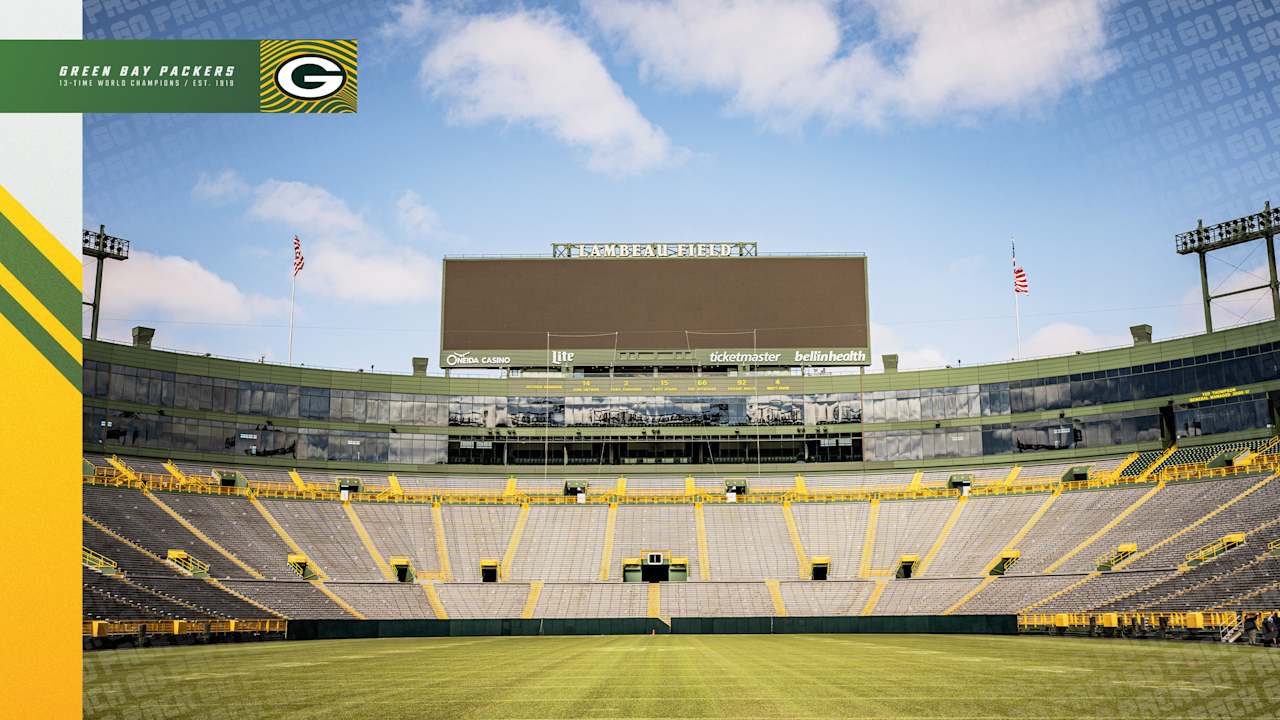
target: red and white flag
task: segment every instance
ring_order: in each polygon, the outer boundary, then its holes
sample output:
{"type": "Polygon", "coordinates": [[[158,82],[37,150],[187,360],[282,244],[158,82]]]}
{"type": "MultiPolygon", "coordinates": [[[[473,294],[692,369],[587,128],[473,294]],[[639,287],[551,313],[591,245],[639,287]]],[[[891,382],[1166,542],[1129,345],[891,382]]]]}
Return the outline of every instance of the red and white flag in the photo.
{"type": "Polygon", "coordinates": [[[296,276],[304,266],[304,257],[301,248],[301,244],[299,238],[295,235],[293,239],[294,251],[293,276],[296,276]]]}
{"type": "Polygon", "coordinates": [[[1013,287],[1015,294],[1029,294],[1029,286],[1026,272],[1018,264],[1016,258],[1016,249],[1014,249],[1013,260],[1013,287]]]}

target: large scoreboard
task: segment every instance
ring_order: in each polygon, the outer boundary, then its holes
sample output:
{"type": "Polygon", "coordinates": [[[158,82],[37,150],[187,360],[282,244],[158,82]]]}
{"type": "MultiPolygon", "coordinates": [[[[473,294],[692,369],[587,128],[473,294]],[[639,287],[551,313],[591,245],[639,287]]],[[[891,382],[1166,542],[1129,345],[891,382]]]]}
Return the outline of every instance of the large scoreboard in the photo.
{"type": "Polygon", "coordinates": [[[615,245],[549,258],[449,258],[443,262],[441,344],[441,364],[443,368],[638,367],[869,365],[867,262],[865,256],[738,256],[729,253],[733,245],[615,245]]]}

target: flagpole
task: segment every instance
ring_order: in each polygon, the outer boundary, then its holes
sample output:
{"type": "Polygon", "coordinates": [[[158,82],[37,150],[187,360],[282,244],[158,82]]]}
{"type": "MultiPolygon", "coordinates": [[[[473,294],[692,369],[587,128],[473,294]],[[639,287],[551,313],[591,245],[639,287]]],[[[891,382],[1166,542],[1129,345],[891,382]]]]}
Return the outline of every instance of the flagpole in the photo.
{"type": "Polygon", "coordinates": [[[1016,352],[1016,359],[1021,360],[1021,355],[1020,321],[1020,305],[1018,293],[1015,293],[1015,325],[1017,349],[1016,352]]]}
{"type": "MultiPolygon", "coordinates": [[[[1016,344],[1016,354],[1015,359],[1021,360],[1021,345],[1020,322],[1020,294],[1015,287],[1014,295],[1015,301],[1015,322],[1016,344]]],[[[1011,254],[1013,259],[1013,263],[1016,273],[1016,247],[1011,237],[1011,254]]]]}
{"type": "Polygon", "coordinates": [[[288,364],[292,366],[292,347],[294,319],[294,312],[296,292],[296,271],[292,273],[291,282],[291,303],[289,327],[288,340],[288,364]]]}

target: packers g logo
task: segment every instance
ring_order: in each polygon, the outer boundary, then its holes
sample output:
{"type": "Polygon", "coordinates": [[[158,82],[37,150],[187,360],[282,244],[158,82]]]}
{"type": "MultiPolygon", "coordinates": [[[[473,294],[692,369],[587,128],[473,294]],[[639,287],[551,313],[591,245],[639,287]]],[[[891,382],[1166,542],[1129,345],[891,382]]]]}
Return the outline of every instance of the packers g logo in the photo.
{"type": "Polygon", "coordinates": [[[356,113],[356,40],[265,40],[260,42],[259,110],[263,112],[356,113]]]}
{"type": "Polygon", "coordinates": [[[330,58],[322,55],[303,55],[286,61],[281,64],[275,75],[276,86],[285,94],[298,99],[313,100],[324,98],[338,92],[345,83],[346,75],[341,66],[330,58]]]}

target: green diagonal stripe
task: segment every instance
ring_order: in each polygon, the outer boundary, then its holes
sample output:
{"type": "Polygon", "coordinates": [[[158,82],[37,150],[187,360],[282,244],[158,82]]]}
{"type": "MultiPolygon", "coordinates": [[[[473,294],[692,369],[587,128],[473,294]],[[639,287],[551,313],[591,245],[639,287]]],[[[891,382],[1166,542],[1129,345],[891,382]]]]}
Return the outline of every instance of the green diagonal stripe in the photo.
{"type": "Polygon", "coordinates": [[[79,393],[82,382],[82,372],[80,364],[60,346],[18,302],[0,286],[0,312],[75,388],[79,393]]]}
{"type": "Polygon", "coordinates": [[[18,230],[5,216],[0,215],[0,261],[53,315],[73,337],[80,337],[82,319],[80,309],[82,296],[73,284],[29,241],[18,230]]]}

